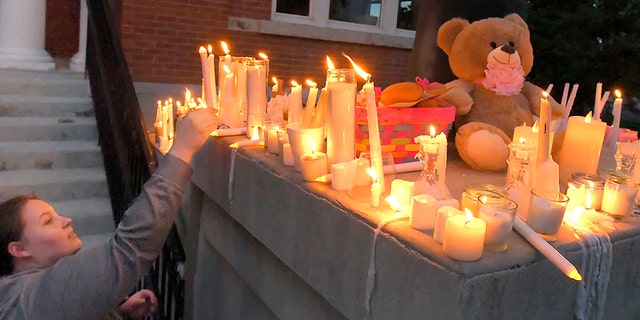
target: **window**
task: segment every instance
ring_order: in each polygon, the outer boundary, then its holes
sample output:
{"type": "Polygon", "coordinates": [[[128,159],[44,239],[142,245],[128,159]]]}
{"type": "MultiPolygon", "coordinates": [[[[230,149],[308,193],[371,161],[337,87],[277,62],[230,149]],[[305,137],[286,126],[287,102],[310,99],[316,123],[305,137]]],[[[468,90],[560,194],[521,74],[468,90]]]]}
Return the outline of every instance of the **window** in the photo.
{"type": "MultiPolygon", "coordinates": [[[[344,29],[352,29],[366,31],[379,31],[389,34],[397,33],[401,30],[414,31],[415,27],[420,0],[305,0],[275,0],[272,20],[300,23],[344,29]]],[[[413,35],[412,32],[405,35],[413,35]]]]}

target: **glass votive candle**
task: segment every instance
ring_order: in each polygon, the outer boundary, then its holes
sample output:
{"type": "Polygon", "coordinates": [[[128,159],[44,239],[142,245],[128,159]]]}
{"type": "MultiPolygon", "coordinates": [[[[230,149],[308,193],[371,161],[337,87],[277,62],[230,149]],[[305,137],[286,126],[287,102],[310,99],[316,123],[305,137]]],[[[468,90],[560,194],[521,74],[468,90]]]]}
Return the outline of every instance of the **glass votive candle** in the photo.
{"type": "Polygon", "coordinates": [[[289,143],[289,138],[286,129],[282,128],[281,128],[277,130],[278,148],[278,153],[279,155],[283,155],[283,146],[285,143],[289,143]]]}
{"type": "Polygon", "coordinates": [[[279,154],[279,150],[278,137],[277,133],[279,126],[272,121],[264,121],[263,123],[262,130],[264,138],[266,149],[267,147],[267,155],[275,155],[279,154]]]}
{"type": "Polygon", "coordinates": [[[514,221],[518,206],[517,203],[507,198],[490,195],[482,195],[478,197],[478,217],[486,222],[486,228],[484,244],[486,250],[498,252],[505,251],[508,246],[508,242],[511,236],[514,221]]]}
{"type": "Polygon", "coordinates": [[[583,195],[579,205],[587,209],[601,210],[602,201],[605,183],[605,179],[597,175],[582,173],[573,173],[570,180],[569,180],[566,194],[571,199],[570,193],[581,188],[581,186],[584,186],[585,194],[583,195]]]}
{"type": "Polygon", "coordinates": [[[606,180],[603,194],[601,210],[613,217],[619,219],[631,216],[632,215],[638,186],[632,182],[631,178],[627,176],[614,173],[610,173],[606,180]]]}
{"type": "Polygon", "coordinates": [[[474,184],[470,185],[467,185],[461,196],[461,210],[464,212],[465,209],[469,209],[475,217],[478,212],[478,205],[477,201],[479,196],[484,195],[497,196],[507,198],[508,194],[504,188],[495,185],[489,184],[474,184]]]}
{"type": "Polygon", "coordinates": [[[531,198],[529,206],[529,212],[527,220],[527,224],[543,238],[548,241],[555,241],[557,238],[557,234],[561,226],[565,212],[567,203],[569,199],[566,195],[554,190],[542,189],[533,189],[531,192],[531,198]]]}

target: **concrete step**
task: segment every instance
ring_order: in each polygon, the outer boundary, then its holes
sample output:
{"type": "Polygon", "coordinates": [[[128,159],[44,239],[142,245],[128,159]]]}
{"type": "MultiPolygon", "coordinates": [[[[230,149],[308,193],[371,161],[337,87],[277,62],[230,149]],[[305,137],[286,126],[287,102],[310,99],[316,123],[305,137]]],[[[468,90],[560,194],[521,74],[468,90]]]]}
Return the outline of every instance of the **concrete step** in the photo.
{"type": "Polygon", "coordinates": [[[54,201],[50,203],[59,215],[71,218],[73,227],[76,234],[80,236],[110,232],[114,231],[113,215],[109,198],[88,198],[86,199],[78,199],[54,201]]]}
{"type": "Polygon", "coordinates": [[[101,244],[105,242],[112,237],[114,233],[112,232],[108,232],[106,233],[95,234],[80,236],[81,242],[82,240],[83,245],[81,250],[91,250],[91,248],[99,244],[101,244]]]}
{"type": "Polygon", "coordinates": [[[97,144],[97,141],[87,140],[72,140],[70,141],[22,141],[0,142],[0,170],[50,169],[69,168],[88,168],[103,167],[103,160],[100,148],[97,144]]]}
{"type": "Polygon", "coordinates": [[[93,116],[94,112],[93,108],[92,99],[88,96],[65,96],[59,97],[35,95],[13,94],[0,94],[0,116],[18,117],[19,116],[39,116],[54,117],[74,115],[79,116],[93,116]]]}
{"type": "Polygon", "coordinates": [[[90,96],[90,88],[89,81],[80,73],[71,72],[67,70],[35,71],[28,71],[0,69],[0,94],[16,94],[33,95],[56,96],[70,96],[85,97],[90,96]]]}
{"type": "Polygon", "coordinates": [[[40,141],[63,140],[96,140],[98,136],[97,129],[96,118],[87,117],[0,117],[0,142],[17,141],[40,141]]]}
{"type": "Polygon", "coordinates": [[[72,168],[74,169],[28,170],[0,171],[0,199],[7,199],[16,195],[27,194],[33,194],[48,201],[79,199],[98,197],[109,197],[105,171],[103,168],[72,168]]]}

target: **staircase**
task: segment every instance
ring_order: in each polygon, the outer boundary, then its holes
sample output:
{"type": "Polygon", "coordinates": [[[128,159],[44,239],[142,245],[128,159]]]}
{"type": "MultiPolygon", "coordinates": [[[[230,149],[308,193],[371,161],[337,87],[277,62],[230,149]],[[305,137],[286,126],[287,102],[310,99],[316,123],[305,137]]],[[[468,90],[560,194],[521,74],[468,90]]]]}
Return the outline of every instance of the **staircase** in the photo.
{"type": "Polygon", "coordinates": [[[57,70],[42,72],[32,71],[0,70],[0,202],[18,194],[33,194],[50,203],[59,214],[72,218],[74,229],[83,241],[85,248],[105,239],[113,232],[114,226],[102,156],[98,143],[98,136],[88,81],[83,75],[65,70],[57,70]]]}

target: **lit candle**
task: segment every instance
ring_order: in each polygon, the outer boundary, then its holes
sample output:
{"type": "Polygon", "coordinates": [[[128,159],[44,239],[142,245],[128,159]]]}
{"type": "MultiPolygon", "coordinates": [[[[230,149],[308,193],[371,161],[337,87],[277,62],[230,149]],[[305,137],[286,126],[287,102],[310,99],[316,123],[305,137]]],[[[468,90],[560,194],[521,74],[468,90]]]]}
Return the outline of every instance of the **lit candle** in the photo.
{"type": "Polygon", "coordinates": [[[310,86],[302,118],[303,126],[306,127],[310,127],[313,115],[315,109],[318,91],[316,82],[311,80],[307,79],[306,84],[310,86]]]}
{"type": "Polygon", "coordinates": [[[220,123],[233,127],[243,126],[242,124],[236,125],[232,125],[235,116],[236,119],[239,115],[239,105],[237,105],[237,101],[235,96],[236,78],[233,71],[227,64],[223,64],[222,70],[221,74],[225,74],[221,81],[220,96],[220,111],[219,115],[220,119],[220,123]]]}
{"type": "Polygon", "coordinates": [[[391,184],[391,189],[390,193],[395,196],[401,208],[407,208],[411,203],[412,197],[414,192],[414,188],[415,182],[399,179],[394,179],[391,184]]]}
{"type": "Polygon", "coordinates": [[[211,76],[210,72],[208,56],[207,55],[207,51],[204,46],[199,47],[199,52],[201,60],[201,66],[203,81],[203,86],[204,90],[203,94],[205,97],[206,104],[209,106],[214,107],[213,97],[214,97],[212,90],[211,81],[211,76]]]}
{"type": "MultiPolygon", "coordinates": [[[[388,165],[383,166],[383,170],[384,174],[390,174],[392,173],[397,174],[409,172],[422,171],[422,164],[418,161],[413,161],[411,162],[402,163],[398,164],[388,165]]],[[[332,173],[328,173],[315,181],[321,182],[325,182],[327,183],[332,182],[332,173]]]]}
{"type": "Polygon", "coordinates": [[[421,135],[414,138],[414,142],[421,144],[427,144],[427,146],[431,145],[431,148],[435,148],[437,142],[437,150],[431,150],[431,152],[437,152],[438,156],[434,167],[437,171],[439,177],[439,181],[445,182],[446,180],[447,151],[448,146],[447,138],[444,132],[436,133],[436,127],[430,124],[429,129],[429,135],[421,135]]]}
{"type": "Polygon", "coordinates": [[[561,148],[557,153],[557,161],[559,165],[559,173],[560,181],[566,183],[574,172],[582,172],[592,174],[596,174],[605,133],[607,126],[605,122],[597,120],[591,118],[591,112],[586,117],[578,116],[569,117],[563,143],[561,148]]]}
{"type": "Polygon", "coordinates": [[[268,60],[254,60],[249,62],[248,61],[246,81],[247,87],[247,116],[246,114],[247,127],[260,126],[266,117],[267,99],[266,93],[267,73],[267,65],[268,60]]]}
{"type": "Polygon", "coordinates": [[[429,230],[434,228],[436,223],[436,215],[438,207],[438,200],[429,194],[420,194],[412,197],[409,220],[409,225],[413,228],[421,230],[429,230]]]}
{"type": "Polygon", "coordinates": [[[277,94],[279,90],[279,81],[276,77],[272,77],[273,84],[271,92],[272,92],[272,97],[276,95],[278,95],[277,94]]]}
{"type": "Polygon", "coordinates": [[[551,111],[549,105],[548,96],[547,92],[543,92],[540,101],[540,114],[538,136],[537,154],[534,172],[532,176],[532,188],[553,190],[558,191],[559,189],[559,165],[551,158],[550,153],[551,136],[550,129],[551,111]]]}
{"type": "Polygon", "coordinates": [[[623,101],[620,90],[615,89],[615,95],[616,97],[614,101],[613,108],[612,112],[613,116],[612,130],[610,135],[609,144],[617,142],[620,128],[621,114],[622,103],[623,101]]]}
{"type": "Polygon", "coordinates": [[[498,198],[484,195],[478,198],[479,205],[478,218],[482,219],[486,224],[486,229],[484,242],[487,249],[494,251],[503,251],[507,249],[509,239],[512,233],[512,227],[518,205],[514,201],[503,198],[498,198]]]}
{"type": "Polygon", "coordinates": [[[527,219],[527,224],[544,238],[550,241],[554,241],[561,226],[568,201],[568,197],[554,190],[550,190],[532,189],[531,194],[530,207],[527,219]]]}
{"type": "Polygon", "coordinates": [[[314,181],[318,177],[323,175],[327,173],[327,167],[326,154],[322,152],[315,150],[317,146],[313,145],[310,152],[304,154],[300,157],[301,167],[302,176],[305,181],[314,181]]]}
{"type": "Polygon", "coordinates": [[[260,136],[258,128],[254,128],[253,133],[250,139],[248,140],[244,140],[233,143],[229,146],[232,148],[237,148],[251,146],[258,145],[262,145],[264,144],[262,140],[261,141],[260,136]]]}
{"type": "MultiPolygon", "coordinates": [[[[215,65],[215,56],[213,53],[212,45],[208,45],[208,50],[207,65],[209,72],[209,85],[211,92],[211,100],[213,104],[206,104],[211,108],[217,108],[218,99],[217,94],[216,80],[215,65]]],[[[209,97],[207,94],[207,98],[209,97]]]]}
{"type": "Polygon", "coordinates": [[[371,196],[370,205],[375,208],[379,206],[380,201],[380,197],[382,192],[381,184],[378,181],[378,180],[375,169],[371,167],[369,167],[366,171],[371,177],[373,182],[372,183],[370,188],[370,192],[371,196]]]}
{"type": "Polygon", "coordinates": [[[443,242],[446,226],[446,221],[451,217],[455,215],[464,215],[464,213],[456,207],[447,205],[437,208],[436,219],[436,223],[434,229],[433,236],[436,242],[441,243],[443,242]]]}
{"type": "Polygon", "coordinates": [[[486,223],[483,220],[473,217],[470,211],[466,210],[465,215],[455,215],[447,219],[444,232],[443,245],[443,251],[451,258],[462,261],[475,261],[482,257],[486,227],[486,223]]]}
{"type": "Polygon", "coordinates": [[[297,81],[293,80],[291,82],[291,92],[289,96],[289,103],[288,122],[292,123],[293,122],[301,122],[302,96],[302,85],[297,83],[297,81]]]}
{"type": "Polygon", "coordinates": [[[332,69],[327,71],[327,85],[328,99],[326,125],[327,147],[327,152],[328,160],[330,164],[353,160],[355,157],[355,119],[356,97],[356,87],[355,74],[353,69],[332,69]]]}
{"type": "Polygon", "coordinates": [[[611,175],[607,179],[604,189],[601,210],[617,218],[622,218],[630,216],[633,212],[637,191],[637,186],[628,177],[616,176],[611,175]]]}

